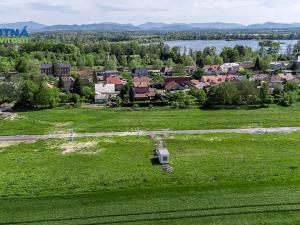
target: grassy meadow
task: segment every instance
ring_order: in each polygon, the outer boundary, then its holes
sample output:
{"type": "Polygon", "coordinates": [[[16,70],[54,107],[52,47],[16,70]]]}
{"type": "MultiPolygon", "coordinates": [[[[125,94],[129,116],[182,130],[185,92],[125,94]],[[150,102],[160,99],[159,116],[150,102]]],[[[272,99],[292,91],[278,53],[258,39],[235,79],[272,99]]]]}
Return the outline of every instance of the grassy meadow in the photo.
{"type": "Polygon", "coordinates": [[[0,224],[157,224],[272,224],[300,224],[300,132],[289,134],[267,134],[263,135],[233,134],[179,135],[164,138],[164,142],[171,154],[171,162],[174,172],[170,174],[163,173],[160,166],[152,165],[151,160],[153,153],[153,140],[147,137],[80,138],[71,143],[64,140],[39,141],[32,143],[12,143],[4,142],[0,144],[0,224]]]}
{"type": "Polygon", "coordinates": [[[46,134],[51,133],[62,133],[67,132],[70,128],[77,132],[92,132],[115,131],[152,130],[161,130],[165,129],[180,130],[202,129],[241,128],[274,127],[300,126],[300,104],[287,108],[273,105],[267,108],[252,110],[241,109],[229,110],[201,110],[197,108],[183,110],[166,108],[142,109],[139,111],[134,111],[127,109],[120,110],[118,109],[66,109],[60,108],[56,109],[27,112],[22,112],[10,117],[4,119],[0,117],[0,135],[46,134]]]}

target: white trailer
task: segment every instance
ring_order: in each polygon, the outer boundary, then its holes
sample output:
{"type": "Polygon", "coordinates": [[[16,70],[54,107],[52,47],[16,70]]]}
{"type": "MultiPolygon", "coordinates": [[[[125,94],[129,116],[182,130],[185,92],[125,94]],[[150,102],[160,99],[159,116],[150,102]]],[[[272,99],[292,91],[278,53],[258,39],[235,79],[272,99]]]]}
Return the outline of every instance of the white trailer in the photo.
{"type": "Polygon", "coordinates": [[[170,159],[170,155],[168,150],[165,148],[159,148],[161,149],[157,149],[156,152],[158,159],[160,164],[165,165],[165,164],[169,164],[170,159]]]}

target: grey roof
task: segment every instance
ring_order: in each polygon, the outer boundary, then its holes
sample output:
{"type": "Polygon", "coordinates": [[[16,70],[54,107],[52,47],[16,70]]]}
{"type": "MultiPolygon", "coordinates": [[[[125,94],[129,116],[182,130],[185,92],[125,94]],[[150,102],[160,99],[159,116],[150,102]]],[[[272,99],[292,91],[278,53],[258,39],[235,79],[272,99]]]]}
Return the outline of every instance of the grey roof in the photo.
{"type": "Polygon", "coordinates": [[[52,68],[52,64],[43,64],[39,66],[41,67],[39,68],[44,69],[48,69],[52,68]]]}
{"type": "Polygon", "coordinates": [[[169,155],[169,151],[165,148],[160,148],[162,149],[157,149],[157,151],[159,154],[160,155],[169,155]]]}
{"type": "Polygon", "coordinates": [[[144,68],[134,68],[132,71],[133,74],[142,75],[148,75],[148,69],[144,68]]]}

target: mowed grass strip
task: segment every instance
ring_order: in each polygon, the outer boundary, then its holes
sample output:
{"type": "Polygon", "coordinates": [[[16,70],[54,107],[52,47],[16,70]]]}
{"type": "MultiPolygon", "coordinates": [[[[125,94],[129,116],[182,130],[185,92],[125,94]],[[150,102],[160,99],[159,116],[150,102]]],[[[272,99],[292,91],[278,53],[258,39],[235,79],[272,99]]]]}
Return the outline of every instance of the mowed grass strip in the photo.
{"type": "Polygon", "coordinates": [[[152,130],[161,130],[165,129],[180,130],[203,129],[232,128],[243,128],[300,126],[300,104],[294,106],[286,108],[278,106],[271,106],[267,108],[252,110],[203,110],[196,108],[183,110],[166,108],[144,109],[137,111],[113,109],[64,109],[60,108],[56,109],[19,113],[12,118],[0,119],[0,135],[42,134],[53,133],[64,133],[73,128],[75,132],[92,132],[115,131],[152,130]]]}
{"type": "Polygon", "coordinates": [[[30,224],[127,224],[151,224],[155,223],[168,224],[299,224],[300,185],[299,160],[300,132],[289,134],[269,134],[263,135],[231,134],[179,135],[166,138],[165,143],[171,154],[171,164],[174,168],[174,174],[162,174],[160,166],[153,166],[150,160],[153,154],[153,141],[147,137],[80,138],[71,143],[66,140],[39,141],[34,143],[6,145],[0,149],[0,206],[1,210],[0,223],[7,224],[21,224],[26,221],[30,224]]]}

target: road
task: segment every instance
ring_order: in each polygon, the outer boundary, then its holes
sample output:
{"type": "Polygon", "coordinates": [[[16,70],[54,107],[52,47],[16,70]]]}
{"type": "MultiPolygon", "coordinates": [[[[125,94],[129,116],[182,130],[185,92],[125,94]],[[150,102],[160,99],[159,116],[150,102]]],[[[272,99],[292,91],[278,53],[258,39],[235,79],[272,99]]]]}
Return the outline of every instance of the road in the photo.
{"type": "Polygon", "coordinates": [[[143,131],[121,132],[112,132],[90,133],[58,134],[34,135],[27,135],[5,136],[0,136],[0,141],[33,141],[43,139],[60,139],[74,137],[74,138],[79,137],[102,137],[125,136],[155,136],[164,135],[187,134],[198,134],[221,133],[242,133],[255,134],[278,133],[289,133],[293,132],[300,131],[300,127],[281,127],[279,128],[259,128],[237,129],[225,129],[203,130],[177,130],[171,131],[173,130],[153,131],[143,131]]]}

